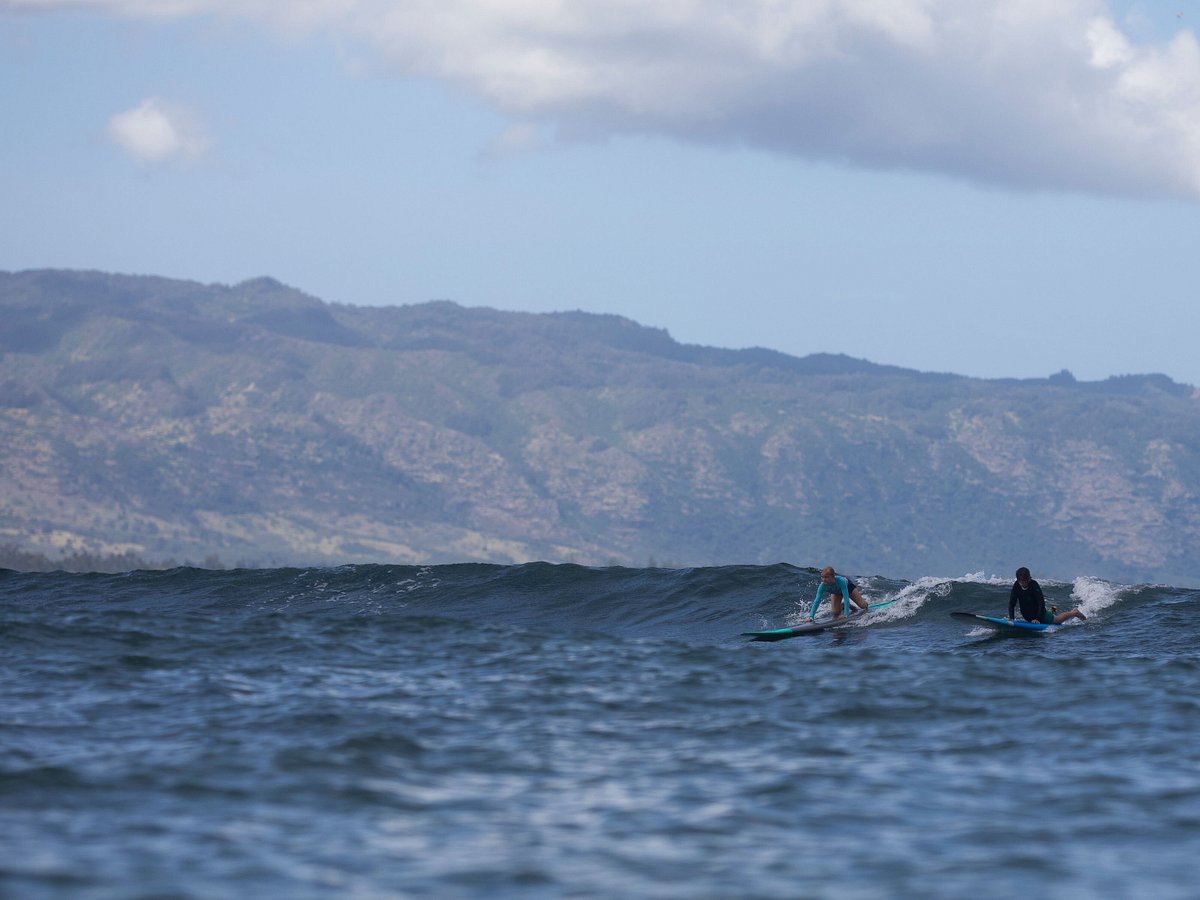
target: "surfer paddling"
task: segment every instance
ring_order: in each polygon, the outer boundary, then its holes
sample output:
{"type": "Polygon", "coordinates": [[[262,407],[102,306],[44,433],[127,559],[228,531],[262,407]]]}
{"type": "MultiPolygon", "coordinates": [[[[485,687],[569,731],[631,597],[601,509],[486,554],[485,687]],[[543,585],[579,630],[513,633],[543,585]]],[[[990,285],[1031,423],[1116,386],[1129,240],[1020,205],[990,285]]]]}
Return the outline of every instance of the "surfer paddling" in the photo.
{"type": "Polygon", "coordinates": [[[1011,589],[1008,610],[1008,620],[1013,623],[1015,610],[1019,603],[1021,615],[1026,621],[1047,624],[1060,624],[1074,618],[1086,620],[1086,615],[1077,607],[1063,613],[1057,613],[1047,610],[1043,593],[1037,581],[1032,579],[1030,569],[1021,566],[1015,573],[1016,580],[1011,589]]]}
{"type": "Polygon", "coordinates": [[[852,604],[863,610],[867,610],[868,604],[853,581],[836,573],[833,567],[827,566],[820,571],[821,580],[810,610],[809,621],[814,620],[819,606],[826,593],[831,594],[830,601],[833,619],[841,617],[844,609],[852,612],[852,604]]]}

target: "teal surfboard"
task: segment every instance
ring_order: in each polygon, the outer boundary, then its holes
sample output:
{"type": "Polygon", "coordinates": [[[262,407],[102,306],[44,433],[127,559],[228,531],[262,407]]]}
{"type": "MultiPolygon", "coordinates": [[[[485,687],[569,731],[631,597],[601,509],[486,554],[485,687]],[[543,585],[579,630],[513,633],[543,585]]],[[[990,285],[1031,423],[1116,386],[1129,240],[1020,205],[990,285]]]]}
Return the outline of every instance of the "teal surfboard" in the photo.
{"type": "Polygon", "coordinates": [[[870,611],[889,605],[896,601],[888,601],[881,603],[869,605],[866,610],[858,609],[853,613],[836,618],[821,619],[794,627],[782,628],[770,630],[741,632],[741,636],[749,636],[753,641],[776,641],[805,634],[811,634],[845,626],[865,618],[870,611]]]}

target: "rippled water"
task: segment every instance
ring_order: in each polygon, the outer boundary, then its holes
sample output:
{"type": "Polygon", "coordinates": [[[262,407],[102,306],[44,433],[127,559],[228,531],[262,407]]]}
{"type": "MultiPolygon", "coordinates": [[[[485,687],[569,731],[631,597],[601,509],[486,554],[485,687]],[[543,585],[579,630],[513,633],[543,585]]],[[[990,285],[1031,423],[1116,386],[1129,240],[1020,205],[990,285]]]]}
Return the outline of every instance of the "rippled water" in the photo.
{"type": "Polygon", "coordinates": [[[950,610],[1004,613],[1008,583],[980,576],[903,581],[855,576],[872,600],[896,599],[864,625],[768,644],[748,642],[739,631],[798,623],[817,584],[814,571],[782,565],[685,570],[592,569],[535,564],[524,566],[375,567],[217,572],[193,570],[108,576],[0,573],[0,894],[14,897],[445,896],[582,897],[1193,897],[1200,846],[1200,670],[1196,658],[1197,591],[1163,586],[1119,586],[1088,578],[1042,585],[1059,606],[1083,604],[1088,622],[1032,637],[996,638],[949,618],[950,610]]]}

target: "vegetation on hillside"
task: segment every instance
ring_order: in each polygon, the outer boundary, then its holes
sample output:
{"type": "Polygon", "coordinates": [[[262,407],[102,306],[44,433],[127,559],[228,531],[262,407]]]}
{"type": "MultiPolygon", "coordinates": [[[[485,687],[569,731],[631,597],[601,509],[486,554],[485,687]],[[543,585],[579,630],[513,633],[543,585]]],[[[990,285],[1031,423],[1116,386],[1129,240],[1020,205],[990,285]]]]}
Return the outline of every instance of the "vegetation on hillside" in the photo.
{"type": "Polygon", "coordinates": [[[266,564],[505,562],[533,559],[644,566],[651,558],[683,565],[784,561],[901,576],[1009,571],[1023,563],[1049,575],[1182,580],[1199,578],[1200,407],[1193,389],[1158,375],[1133,375],[1084,384],[1065,373],[1035,380],[985,380],[910,371],[828,354],[799,359],[763,349],[735,350],[690,346],[625,319],[577,312],[541,315],[466,309],[444,301],[389,309],[328,305],[267,278],[226,286],[81,272],[0,272],[0,537],[16,551],[56,561],[71,553],[142,560],[247,559],[266,564]]]}

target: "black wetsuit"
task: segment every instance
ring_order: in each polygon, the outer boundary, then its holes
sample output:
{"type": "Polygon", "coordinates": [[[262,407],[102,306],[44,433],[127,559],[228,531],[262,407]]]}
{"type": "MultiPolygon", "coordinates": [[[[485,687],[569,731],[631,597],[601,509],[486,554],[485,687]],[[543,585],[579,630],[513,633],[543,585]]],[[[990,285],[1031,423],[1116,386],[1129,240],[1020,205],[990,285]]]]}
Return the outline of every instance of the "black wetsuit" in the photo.
{"type": "Polygon", "coordinates": [[[1022,588],[1020,582],[1014,582],[1010,594],[1010,599],[1008,609],[1008,618],[1013,619],[1015,607],[1019,604],[1022,617],[1029,622],[1044,622],[1046,618],[1046,608],[1044,595],[1037,581],[1030,579],[1026,587],[1022,588]]]}

